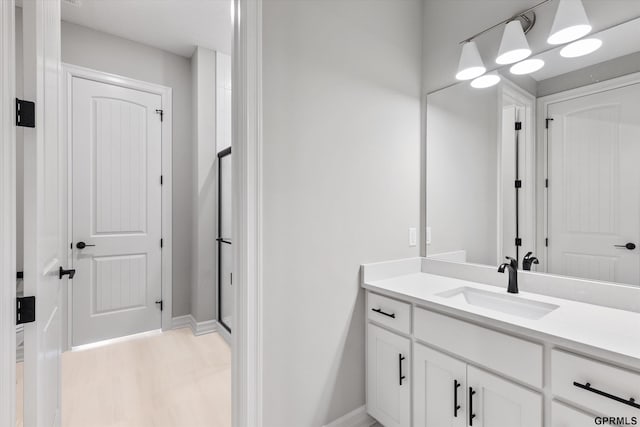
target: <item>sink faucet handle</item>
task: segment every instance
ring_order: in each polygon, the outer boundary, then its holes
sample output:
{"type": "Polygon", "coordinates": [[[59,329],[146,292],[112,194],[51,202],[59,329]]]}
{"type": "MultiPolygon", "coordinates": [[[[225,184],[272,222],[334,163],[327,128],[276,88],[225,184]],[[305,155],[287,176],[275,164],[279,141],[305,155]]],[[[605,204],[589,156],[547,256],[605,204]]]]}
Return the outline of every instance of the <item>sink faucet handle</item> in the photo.
{"type": "Polygon", "coordinates": [[[505,259],[509,260],[510,264],[511,267],[515,269],[519,268],[518,267],[518,261],[512,257],[506,256],[505,259]]]}

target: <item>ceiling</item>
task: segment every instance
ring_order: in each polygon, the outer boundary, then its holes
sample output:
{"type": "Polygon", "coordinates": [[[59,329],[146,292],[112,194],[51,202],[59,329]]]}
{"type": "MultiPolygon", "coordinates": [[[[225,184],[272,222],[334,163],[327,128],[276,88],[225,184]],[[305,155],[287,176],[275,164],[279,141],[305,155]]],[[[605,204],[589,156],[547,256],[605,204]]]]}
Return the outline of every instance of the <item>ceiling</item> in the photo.
{"type": "Polygon", "coordinates": [[[231,53],[232,28],[231,15],[231,0],[62,0],[62,20],[67,21],[152,46],[186,57],[191,57],[197,45],[225,53],[231,53]]]}

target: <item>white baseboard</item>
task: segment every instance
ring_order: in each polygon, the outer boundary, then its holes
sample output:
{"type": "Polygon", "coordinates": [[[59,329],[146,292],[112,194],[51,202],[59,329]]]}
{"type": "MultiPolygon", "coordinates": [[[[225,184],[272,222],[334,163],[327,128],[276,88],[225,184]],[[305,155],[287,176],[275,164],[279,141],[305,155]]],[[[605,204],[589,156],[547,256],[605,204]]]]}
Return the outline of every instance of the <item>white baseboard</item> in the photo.
{"type": "Polygon", "coordinates": [[[365,405],[364,405],[348,413],[326,425],[323,427],[369,427],[376,423],[376,420],[367,414],[365,405]]]}
{"type": "Polygon", "coordinates": [[[194,335],[201,335],[217,331],[218,327],[217,322],[214,320],[205,321],[201,322],[197,322],[192,315],[185,315],[172,318],[172,329],[176,329],[190,327],[194,335]]]}
{"type": "Polygon", "coordinates": [[[190,315],[182,315],[184,316],[173,317],[172,320],[172,324],[171,329],[178,329],[186,327],[191,327],[191,325],[193,317],[190,315]]]}
{"type": "Polygon", "coordinates": [[[195,329],[193,325],[192,326],[194,335],[201,335],[217,331],[218,327],[216,320],[208,320],[210,321],[195,322],[195,329]]]}

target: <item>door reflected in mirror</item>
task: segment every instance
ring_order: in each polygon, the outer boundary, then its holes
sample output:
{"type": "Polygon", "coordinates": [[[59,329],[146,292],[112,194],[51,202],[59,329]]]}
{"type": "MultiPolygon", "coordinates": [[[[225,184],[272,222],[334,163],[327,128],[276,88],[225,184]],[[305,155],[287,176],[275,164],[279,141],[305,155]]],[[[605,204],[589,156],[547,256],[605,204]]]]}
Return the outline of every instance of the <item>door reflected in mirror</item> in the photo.
{"type": "Polygon", "coordinates": [[[520,269],[640,286],[640,173],[640,19],[633,19],[567,45],[562,45],[531,57],[545,61],[543,68],[526,76],[514,76],[507,67],[496,70],[501,78],[497,85],[485,88],[473,87],[466,81],[429,94],[427,98],[427,187],[427,225],[431,238],[427,244],[427,257],[435,259],[497,266],[507,256],[518,259],[520,269]]]}

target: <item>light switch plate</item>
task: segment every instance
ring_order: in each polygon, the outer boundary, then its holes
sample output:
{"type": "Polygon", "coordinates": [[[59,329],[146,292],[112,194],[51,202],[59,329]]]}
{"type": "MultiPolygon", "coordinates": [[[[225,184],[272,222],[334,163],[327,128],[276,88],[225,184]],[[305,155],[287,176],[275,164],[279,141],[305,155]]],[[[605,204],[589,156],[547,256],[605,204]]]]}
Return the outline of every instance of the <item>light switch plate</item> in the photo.
{"type": "Polygon", "coordinates": [[[417,232],[415,227],[411,227],[410,229],[409,227],[409,246],[411,247],[415,247],[417,244],[417,232]]]}
{"type": "Polygon", "coordinates": [[[429,245],[431,244],[431,227],[427,226],[426,229],[426,244],[429,245]]]}

